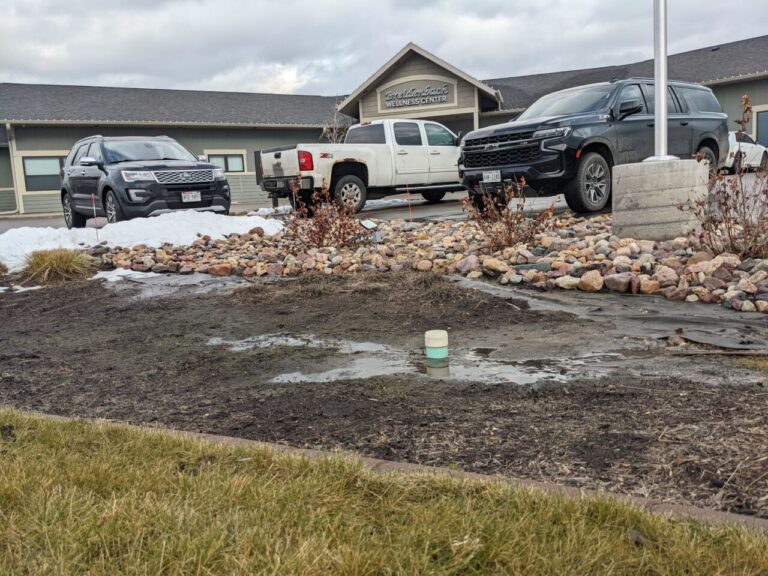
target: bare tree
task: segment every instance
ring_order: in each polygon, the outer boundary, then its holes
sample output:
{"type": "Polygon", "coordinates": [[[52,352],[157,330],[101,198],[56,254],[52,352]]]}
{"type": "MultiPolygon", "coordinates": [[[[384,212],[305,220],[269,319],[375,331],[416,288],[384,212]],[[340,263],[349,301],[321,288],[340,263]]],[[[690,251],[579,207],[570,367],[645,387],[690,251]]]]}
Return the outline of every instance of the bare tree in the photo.
{"type": "Polygon", "coordinates": [[[349,123],[347,117],[339,113],[336,107],[334,110],[333,115],[324,122],[322,126],[322,130],[321,139],[331,143],[343,143],[349,126],[349,123]]]}

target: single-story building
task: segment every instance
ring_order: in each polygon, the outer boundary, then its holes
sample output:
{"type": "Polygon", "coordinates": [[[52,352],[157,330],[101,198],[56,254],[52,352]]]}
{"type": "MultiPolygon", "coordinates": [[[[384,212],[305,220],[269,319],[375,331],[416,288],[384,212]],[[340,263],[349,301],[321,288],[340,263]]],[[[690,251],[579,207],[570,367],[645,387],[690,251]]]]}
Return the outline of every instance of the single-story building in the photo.
{"type": "MultiPolygon", "coordinates": [[[[24,214],[58,212],[60,208],[59,167],[74,142],[87,135],[167,135],[176,139],[195,154],[203,154],[226,169],[235,202],[244,204],[267,197],[255,179],[255,155],[261,148],[320,140],[337,113],[348,122],[388,118],[436,119],[456,132],[502,123],[514,118],[541,95],[570,87],[632,76],[653,77],[652,59],[632,64],[512,77],[479,80],[416,45],[408,44],[345,98],[313,96],[202,91],[0,83],[0,214],[24,214]]],[[[671,55],[668,62],[670,79],[694,81],[711,87],[728,116],[731,130],[741,115],[741,97],[748,93],[754,105],[754,120],[748,129],[759,142],[768,145],[768,35],[671,55]]]]}

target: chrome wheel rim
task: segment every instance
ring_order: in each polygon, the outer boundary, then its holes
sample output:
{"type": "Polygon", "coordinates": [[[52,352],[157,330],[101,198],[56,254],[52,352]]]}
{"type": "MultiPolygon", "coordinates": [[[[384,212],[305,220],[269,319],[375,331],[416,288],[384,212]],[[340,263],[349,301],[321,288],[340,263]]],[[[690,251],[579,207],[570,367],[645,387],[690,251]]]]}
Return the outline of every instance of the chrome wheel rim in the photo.
{"type": "Polygon", "coordinates": [[[357,205],[362,197],[362,191],[358,185],[354,183],[347,183],[341,188],[340,193],[340,198],[342,202],[347,205],[357,205]]]}
{"type": "Polygon", "coordinates": [[[72,210],[71,203],[68,196],[64,196],[62,201],[64,218],[66,223],[67,227],[72,227],[72,210]]]}
{"type": "Polygon", "coordinates": [[[107,219],[108,223],[115,223],[116,221],[117,210],[113,196],[109,194],[106,200],[106,211],[107,219]]]}
{"type": "Polygon", "coordinates": [[[589,165],[586,171],[585,183],[587,196],[590,203],[596,205],[603,201],[607,194],[607,171],[602,164],[595,162],[589,165]]]}

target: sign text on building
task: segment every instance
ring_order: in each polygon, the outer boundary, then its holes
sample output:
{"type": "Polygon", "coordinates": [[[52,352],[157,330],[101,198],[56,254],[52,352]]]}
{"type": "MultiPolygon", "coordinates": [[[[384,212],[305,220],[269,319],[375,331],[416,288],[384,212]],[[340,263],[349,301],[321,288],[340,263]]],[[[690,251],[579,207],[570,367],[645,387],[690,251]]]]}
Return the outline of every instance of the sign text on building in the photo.
{"type": "Polygon", "coordinates": [[[403,90],[389,90],[384,93],[384,104],[386,108],[394,108],[435,104],[442,104],[448,102],[449,87],[446,83],[441,86],[432,86],[428,84],[422,88],[410,88],[403,90]]]}

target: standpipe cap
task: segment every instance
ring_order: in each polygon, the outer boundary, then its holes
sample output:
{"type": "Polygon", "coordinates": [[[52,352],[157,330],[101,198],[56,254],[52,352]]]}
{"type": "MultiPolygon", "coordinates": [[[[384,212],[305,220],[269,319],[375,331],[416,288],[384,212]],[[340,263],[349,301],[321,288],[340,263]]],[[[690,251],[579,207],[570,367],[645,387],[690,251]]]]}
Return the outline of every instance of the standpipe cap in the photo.
{"type": "Polygon", "coordinates": [[[440,348],[448,346],[448,332],[444,330],[431,330],[425,332],[425,346],[428,348],[440,348]]]}

